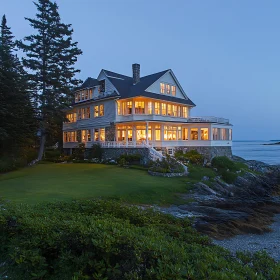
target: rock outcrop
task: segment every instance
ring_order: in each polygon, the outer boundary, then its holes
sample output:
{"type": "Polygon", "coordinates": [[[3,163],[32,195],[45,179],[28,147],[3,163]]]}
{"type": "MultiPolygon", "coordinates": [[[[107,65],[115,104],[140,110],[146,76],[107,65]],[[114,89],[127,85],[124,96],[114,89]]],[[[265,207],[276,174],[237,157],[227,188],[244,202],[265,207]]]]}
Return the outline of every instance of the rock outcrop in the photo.
{"type": "Polygon", "coordinates": [[[214,181],[203,180],[202,182],[196,183],[191,193],[184,195],[184,199],[192,202],[182,205],[161,209],[166,213],[181,217],[188,216],[195,216],[194,225],[198,231],[220,239],[243,233],[262,233],[269,230],[268,225],[272,224],[274,214],[280,213],[280,166],[271,166],[261,162],[255,161],[247,161],[236,156],[233,160],[245,163],[249,168],[249,170],[238,174],[238,176],[233,184],[227,184],[217,176],[214,181]]]}

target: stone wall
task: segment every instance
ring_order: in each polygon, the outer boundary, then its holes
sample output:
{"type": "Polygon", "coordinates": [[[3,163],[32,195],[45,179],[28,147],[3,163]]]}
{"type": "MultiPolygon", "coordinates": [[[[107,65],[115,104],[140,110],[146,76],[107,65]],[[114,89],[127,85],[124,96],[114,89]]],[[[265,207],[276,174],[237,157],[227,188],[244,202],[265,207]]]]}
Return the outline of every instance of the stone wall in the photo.
{"type": "Polygon", "coordinates": [[[143,164],[147,164],[149,160],[149,149],[147,148],[103,148],[103,159],[105,160],[112,159],[116,159],[120,157],[120,156],[124,154],[131,155],[140,154],[142,157],[142,162],[143,164]]]}
{"type": "Polygon", "coordinates": [[[205,147],[199,146],[195,146],[193,147],[189,147],[177,148],[184,151],[185,152],[192,150],[196,150],[201,154],[209,161],[211,161],[214,157],[219,156],[226,156],[230,158],[232,158],[232,150],[230,146],[215,146],[205,147]]]}
{"type": "Polygon", "coordinates": [[[109,127],[105,127],[105,140],[108,141],[115,141],[116,139],[115,140],[115,135],[116,127],[114,123],[110,123],[110,126],[109,127]]]}

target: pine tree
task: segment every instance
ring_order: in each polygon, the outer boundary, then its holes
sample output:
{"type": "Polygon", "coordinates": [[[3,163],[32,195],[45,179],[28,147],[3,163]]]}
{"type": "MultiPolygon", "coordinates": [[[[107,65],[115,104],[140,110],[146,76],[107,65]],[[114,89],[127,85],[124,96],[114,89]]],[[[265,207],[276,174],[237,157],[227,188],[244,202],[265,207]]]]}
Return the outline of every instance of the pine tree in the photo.
{"type": "Polygon", "coordinates": [[[77,46],[77,42],[72,42],[72,38],[73,30],[70,24],[65,24],[61,22],[57,4],[49,0],[39,0],[35,4],[38,11],[35,19],[26,18],[35,31],[35,34],[25,37],[23,42],[19,42],[19,46],[26,54],[26,58],[23,59],[24,66],[29,70],[29,75],[34,91],[34,98],[37,102],[38,107],[41,117],[41,136],[40,149],[38,159],[42,158],[46,142],[53,144],[62,138],[62,124],[64,115],[61,109],[65,107],[72,98],[72,89],[77,86],[81,82],[74,77],[79,71],[74,66],[78,57],[82,52],[77,46]]]}
{"type": "Polygon", "coordinates": [[[4,14],[0,28],[0,155],[19,156],[19,153],[34,139],[36,124],[34,117],[34,111],[31,102],[28,90],[28,83],[25,71],[24,71],[20,61],[16,55],[16,44],[12,33],[7,25],[6,18],[4,14]]]}

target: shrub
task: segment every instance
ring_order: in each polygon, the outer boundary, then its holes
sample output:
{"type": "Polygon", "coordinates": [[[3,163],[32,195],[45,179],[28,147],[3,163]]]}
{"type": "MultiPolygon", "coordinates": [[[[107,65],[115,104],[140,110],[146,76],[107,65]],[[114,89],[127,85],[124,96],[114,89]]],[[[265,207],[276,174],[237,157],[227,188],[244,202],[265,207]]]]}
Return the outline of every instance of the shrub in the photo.
{"type": "Polygon", "coordinates": [[[125,159],[126,158],[120,158],[118,162],[121,167],[125,166],[126,164],[127,166],[127,163],[125,159]]]}
{"type": "Polygon", "coordinates": [[[209,238],[199,235],[192,227],[189,219],[179,219],[150,210],[143,210],[137,207],[130,207],[116,201],[98,200],[87,200],[31,206],[23,205],[5,205],[5,210],[0,210],[0,234],[2,245],[0,249],[1,260],[0,275],[3,271],[8,278],[16,280],[23,279],[57,280],[80,279],[108,279],[112,280],[131,279],[235,279],[278,279],[280,272],[280,264],[276,262],[265,254],[249,255],[245,258],[241,256],[234,257],[227,251],[217,246],[212,245],[209,238]]]}
{"type": "Polygon", "coordinates": [[[204,156],[197,152],[197,150],[190,150],[185,153],[185,157],[190,161],[190,163],[197,165],[201,165],[203,164],[204,156]]]}
{"type": "Polygon", "coordinates": [[[141,158],[142,160],[142,156],[139,154],[133,154],[127,155],[129,154],[124,154],[120,156],[118,160],[119,162],[122,159],[124,159],[127,163],[132,164],[140,164],[141,158]]]}
{"type": "Polygon", "coordinates": [[[84,160],[85,156],[85,145],[86,144],[82,143],[80,144],[79,144],[77,148],[74,149],[73,154],[73,159],[80,160],[84,160]]]}
{"type": "Polygon", "coordinates": [[[3,173],[12,171],[25,166],[27,165],[27,163],[26,159],[22,158],[17,158],[9,157],[5,156],[0,158],[0,173],[3,173]]]}
{"type": "Polygon", "coordinates": [[[58,161],[61,155],[61,154],[60,150],[49,149],[45,151],[45,155],[44,159],[47,161],[55,162],[58,161]]]}
{"type": "Polygon", "coordinates": [[[168,155],[167,156],[160,161],[161,160],[156,160],[153,164],[149,169],[149,170],[153,172],[166,173],[182,173],[185,171],[183,167],[174,159],[168,155]]]}
{"type": "Polygon", "coordinates": [[[87,153],[87,157],[90,159],[96,158],[100,160],[102,159],[102,156],[103,152],[102,148],[100,144],[93,144],[91,148],[89,149],[88,149],[87,153]]]}
{"type": "Polygon", "coordinates": [[[237,167],[236,169],[235,163],[227,157],[225,156],[221,156],[219,157],[215,157],[213,158],[211,163],[213,167],[217,168],[219,170],[223,169],[231,171],[237,171],[238,169],[237,167]]]}

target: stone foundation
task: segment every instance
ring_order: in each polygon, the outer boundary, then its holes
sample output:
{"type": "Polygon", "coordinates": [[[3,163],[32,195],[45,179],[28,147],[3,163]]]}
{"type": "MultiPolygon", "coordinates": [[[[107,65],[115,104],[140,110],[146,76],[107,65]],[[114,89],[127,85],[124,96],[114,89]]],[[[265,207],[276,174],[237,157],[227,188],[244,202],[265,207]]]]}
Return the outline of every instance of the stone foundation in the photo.
{"type": "Polygon", "coordinates": [[[192,147],[179,147],[174,149],[178,150],[182,150],[185,152],[192,150],[196,150],[196,151],[204,156],[206,160],[211,161],[214,157],[219,156],[226,156],[230,158],[232,158],[232,151],[231,146],[213,146],[205,147],[199,146],[196,146],[192,147]]]}
{"type": "Polygon", "coordinates": [[[118,159],[121,155],[127,154],[128,155],[133,155],[138,154],[142,156],[142,164],[147,164],[149,160],[149,149],[147,148],[103,148],[103,154],[102,156],[104,160],[114,159],[118,159]]]}

